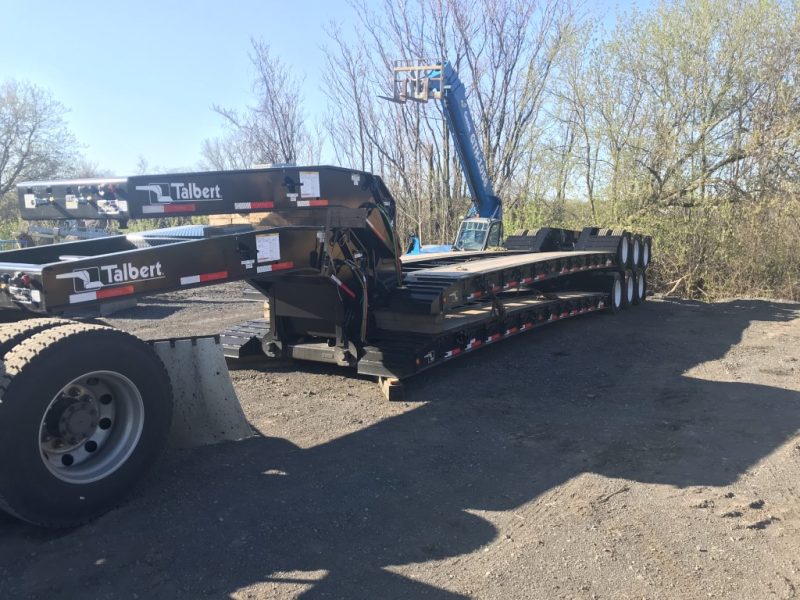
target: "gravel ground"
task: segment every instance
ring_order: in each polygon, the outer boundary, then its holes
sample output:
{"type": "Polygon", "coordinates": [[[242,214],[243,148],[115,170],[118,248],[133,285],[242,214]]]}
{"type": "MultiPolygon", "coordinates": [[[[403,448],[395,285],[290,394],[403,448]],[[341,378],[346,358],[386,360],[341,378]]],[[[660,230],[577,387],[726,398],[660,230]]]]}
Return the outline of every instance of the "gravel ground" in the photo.
{"type": "MultiPolygon", "coordinates": [[[[45,532],[0,515],[0,598],[545,598],[795,598],[800,581],[800,305],[756,300],[734,300],[713,305],[656,300],[616,316],[585,316],[500,344],[433,370],[408,382],[406,403],[387,403],[375,383],[338,368],[298,363],[254,364],[230,374],[247,416],[259,435],[246,441],[169,453],[128,502],[90,525],[71,531],[45,532]]],[[[144,338],[211,333],[260,313],[260,304],[238,299],[240,286],[223,286],[155,297],[109,321],[144,338]]]]}

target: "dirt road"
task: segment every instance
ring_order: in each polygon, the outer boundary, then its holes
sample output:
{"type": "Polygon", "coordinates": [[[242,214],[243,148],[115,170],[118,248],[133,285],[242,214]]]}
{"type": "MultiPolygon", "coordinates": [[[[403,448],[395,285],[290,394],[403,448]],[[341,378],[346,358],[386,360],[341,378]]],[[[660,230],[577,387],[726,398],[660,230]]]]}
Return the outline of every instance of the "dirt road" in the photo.
{"type": "MultiPolygon", "coordinates": [[[[73,531],[43,532],[0,515],[0,598],[512,598],[793,598],[800,594],[800,305],[750,299],[710,305],[656,300],[616,316],[586,316],[520,337],[433,370],[408,384],[408,402],[387,404],[374,383],[335,368],[289,363],[236,370],[231,374],[248,418],[261,435],[246,441],[168,454],[131,500],[92,524],[73,531]]],[[[156,298],[111,322],[146,338],[217,332],[225,325],[259,314],[260,305],[239,300],[236,289],[220,287],[156,298]]]]}

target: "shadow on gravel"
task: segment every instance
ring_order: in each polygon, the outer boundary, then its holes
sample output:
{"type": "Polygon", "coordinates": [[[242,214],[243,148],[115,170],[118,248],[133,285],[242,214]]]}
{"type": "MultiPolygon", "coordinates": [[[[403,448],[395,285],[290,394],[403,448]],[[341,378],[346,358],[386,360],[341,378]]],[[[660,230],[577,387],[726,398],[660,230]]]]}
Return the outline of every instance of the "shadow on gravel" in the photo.
{"type": "Polygon", "coordinates": [[[169,457],[136,499],[87,527],[59,534],[36,531],[10,519],[0,519],[0,581],[5,597],[69,595],[70,591],[92,590],[92,597],[186,598],[225,597],[243,587],[261,583],[267,598],[271,582],[307,582],[302,598],[460,598],[451,592],[394,574],[385,567],[446,558],[472,552],[496,538],[494,525],[468,510],[511,510],[583,472],[677,486],[728,484],[795,434],[800,426],[800,394],[777,387],[704,381],[683,375],[688,368],[722,356],[737,343],[751,321],[786,321],[798,316],[799,305],[752,301],[738,301],[711,306],[684,302],[650,303],[619,316],[569,322],[480,352],[410,382],[410,399],[426,402],[413,410],[316,447],[301,449],[286,441],[261,437],[169,457]]]}

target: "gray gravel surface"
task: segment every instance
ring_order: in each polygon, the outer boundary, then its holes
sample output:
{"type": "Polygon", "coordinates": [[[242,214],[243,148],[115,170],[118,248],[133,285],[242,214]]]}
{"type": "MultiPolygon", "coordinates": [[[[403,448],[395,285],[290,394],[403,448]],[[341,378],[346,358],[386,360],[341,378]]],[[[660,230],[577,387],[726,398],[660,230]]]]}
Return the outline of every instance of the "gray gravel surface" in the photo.
{"type": "MultiPolygon", "coordinates": [[[[0,598],[626,598],[795,598],[800,583],[800,305],[756,300],[734,300],[713,305],[657,300],[615,316],[583,316],[477,352],[409,381],[406,402],[387,403],[374,382],[338,368],[299,363],[255,364],[230,372],[247,416],[259,435],[246,441],[182,451],[171,450],[128,502],[91,524],[72,531],[45,532],[0,515],[0,598]]],[[[260,313],[260,304],[239,299],[240,285],[161,295],[109,321],[144,338],[211,333],[260,313]]]]}

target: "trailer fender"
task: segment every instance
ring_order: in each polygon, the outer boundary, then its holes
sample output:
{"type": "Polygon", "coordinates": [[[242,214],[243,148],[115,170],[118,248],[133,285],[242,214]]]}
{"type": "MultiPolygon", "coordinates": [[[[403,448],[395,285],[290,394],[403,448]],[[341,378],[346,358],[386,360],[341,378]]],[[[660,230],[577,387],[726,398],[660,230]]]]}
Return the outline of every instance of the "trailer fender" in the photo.
{"type": "Polygon", "coordinates": [[[173,420],[169,440],[170,445],[180,448],[214,444],[223,441],[240,440],[253,436],[253,431],[244,414],[230,378],[218,335],[151,341],[152,347],[167,369],[173,387],[173,420]]]}

